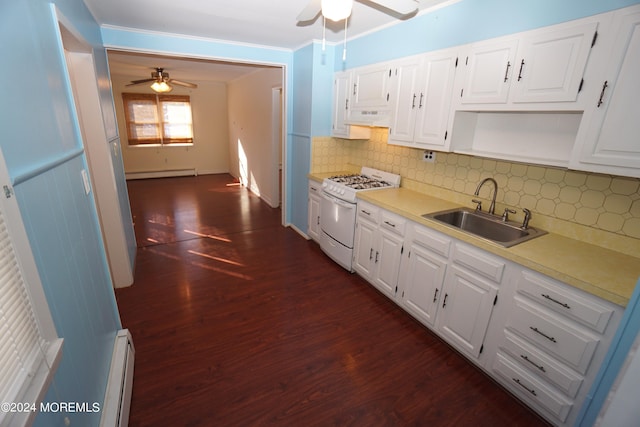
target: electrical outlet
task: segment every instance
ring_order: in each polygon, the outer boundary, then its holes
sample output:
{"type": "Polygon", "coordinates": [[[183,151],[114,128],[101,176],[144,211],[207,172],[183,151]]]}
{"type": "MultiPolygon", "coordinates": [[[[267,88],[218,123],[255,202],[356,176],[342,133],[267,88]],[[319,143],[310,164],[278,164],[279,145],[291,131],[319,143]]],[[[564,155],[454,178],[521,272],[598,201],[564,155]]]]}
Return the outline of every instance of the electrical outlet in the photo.
{"type": "Polygon", "coordinates": [[[426,151],[423,152],[422,160],[426,162],[434,163],[435,161],[436,156],[435,152],[426,150],[426,151]]]}

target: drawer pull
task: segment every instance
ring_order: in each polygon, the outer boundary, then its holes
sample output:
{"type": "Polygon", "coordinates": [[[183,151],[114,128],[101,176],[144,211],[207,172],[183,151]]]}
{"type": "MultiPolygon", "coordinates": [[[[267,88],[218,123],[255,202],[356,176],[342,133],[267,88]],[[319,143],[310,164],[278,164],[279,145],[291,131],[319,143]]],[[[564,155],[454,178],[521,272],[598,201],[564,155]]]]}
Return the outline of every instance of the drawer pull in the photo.
{"type": "Polygon", "coordinates": [[[553,337],[551,337],[542,332],[535,327],[530,326],[530,329],[542,336],[546,338],[552,342],[557,343],[557,340],[553,337]]]}
{"type": "Polygon", "coordinates": [[[370,216],[371,214],[371,213],[363,209],[362,208],[361,212],[366,215],[370,216]]]}
{"type": "Polygon", "coordinates": [[[541,294],[542,297],[555,303],[567,309],[571,309],[570,308],[569,304],[563,303],[551,297],[547,294],[541,294]]]}
{"type": "Polygon", "coordinates": [[[540,365],[537,364],[531,360],[525,355],[520,355],[521,358],[528,362],[535,367],[541,371],[546,373],[546,371],[544,367],[540,365]]]}
{"type": "Polygon", "coordinates": [[[396,225],[388,221],[384,221],[384,223],[390,226],[395,228],[396,226],[396,225]]]}
{"type": "Polygon", "coordinates": [[[520,379],[512,378],[512,380],[534,396],[537,396],[537,394],[535,391],[535,390],[529,388],[520,381],[520,379]]]}
{"type": "Polygon", "coordinates": [[[439,288],[436,288],[434,293],[433,302],[434,304],[437,301],[438,289],[439,288]]]}

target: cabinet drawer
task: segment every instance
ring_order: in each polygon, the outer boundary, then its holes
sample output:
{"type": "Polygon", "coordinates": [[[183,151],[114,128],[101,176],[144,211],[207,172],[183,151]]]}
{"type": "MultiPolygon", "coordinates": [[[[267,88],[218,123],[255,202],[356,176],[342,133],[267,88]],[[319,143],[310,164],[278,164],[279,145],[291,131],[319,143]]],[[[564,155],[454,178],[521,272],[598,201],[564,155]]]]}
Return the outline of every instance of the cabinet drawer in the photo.
{"type": "Polygon", "coordinates": [[[319,198],[320,194],[321,188],[321,183],[316,182],[312,180],[309,180],[308,185],[308,189],[310,194],[317,195],[319,198]]]}
{"type": "Polygon", "coordinates": [[[382,209],[380,216],[380,227],[388,230],[392,232],[404,237],[406,225],[407,220],[400,216],[392,213],[382,209]]]}
{"type": "Polygon", "coordinates": [[[377,224],[378,222],[379,208],[373,205],[366,202],[358,201],[357,206],[357,215],[360,217],[365,218],[376,223],[377,224]]]}
{"type": "Polygon", "coordinates": [[[501,353],[497,353],[493,367],[493,371],[506,380],[509,388],[515,392],[515,394],[528,401],[532,401],[547,410],[559,420],[564,423],[572,407],[572,402],[564,398],[549,387],[512,361],[509,357],[501,353]]]}
{"type": "Polygon", "coordinates": [[[486,252],[461,244],[456,244],[454,250],[454,262],[455,262],[498,283],[502,280],[502,276],[505,268],[505,262],[499,258],[490,256],[486,252]]]}
{"type": "Polygon", "coordinates": [[[537,275],[524,270],[517,283],[517,288],[519,292],[533,299],[537,302],[553,310],[569,317],[601,333],[604,331],[613,313],[612,309],[604,306],[588,299],[569,289],[554,282],[550,279],[537,275]]]}
{"type": "Polygon", "coordinates": [[[581,373],[585,373],[591,361],[593,355],[599,342],[598,338],[574,327],[560,317],[551,312],[530,305],[523,300],[516,298],[514,306],[507,323],[507,327],[516,331],[544,350],[554,355],[581,373]]]}
{"type": "Polygon", "coordinates": [[[548,381],[571,398],[575,397],[583,381],[583,377],[573,372],[565,367],[548,355],[516,336],[511,332],[504,330],[504,340],[500,347],[507,353],[508,353],[524,367],[536,375],[548,381]]]}
{"type": "Polygon", "coordinates": [[[451,240],[444,236],[419,225],[415,225],[413,228],[413,233],[412,240],[421,246],[447,258],[448,258],[451,244],[451,240]]]}

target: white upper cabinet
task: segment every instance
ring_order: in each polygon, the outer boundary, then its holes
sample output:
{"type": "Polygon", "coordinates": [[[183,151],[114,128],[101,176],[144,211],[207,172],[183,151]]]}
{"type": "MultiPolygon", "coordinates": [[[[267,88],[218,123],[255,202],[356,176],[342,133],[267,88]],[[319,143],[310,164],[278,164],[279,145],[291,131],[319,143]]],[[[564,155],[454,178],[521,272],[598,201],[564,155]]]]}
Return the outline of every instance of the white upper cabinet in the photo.
{"type": "Polygon", "coordinates": [[[334,83],[333,125],[332,130],[333,136],[347,136],[349,127],[346,123],[349,109],[349,99],[348,95],[351,85],[352,72],[339,72],[335,74],[334,83]]]}
{"type": "Polygon", "coordinates": [[[503,104],[507,102],[510,84],[510,80],[513,70],[518,42],[516,38],[507,37],[475,44],[470,48],[469,53],[464,62],[466,69],[465,82],[460,94],[462,104],[473,104],[494,103],[503,104]]]}
{"type": "Polygon", "coordinates": [[[393,115],[388,140],[390,144],[410,146],[425,149],[447,150],[451,108],[450,110],[457,60],[457,49],[448,49],[410,58],[397,63],[392,72],[392,89],[393,115]]]}
{"type": "Polygon", "coordinates": [[[411,145],[413,142],[417,110],[418,110],[418,93],[421,89],[418,80],[420,72],[421,61],[421,57],[411,57],[413,58],[396,63],[392,73],[393,84],[392,85],[392,92],[393,112],[388,141],[390,144],[405,145],[411,145]]]}
{"type": "Polygon", "coordinates": [[[335,74],[334,83],[334,96],[333,113],[332,136],[348,139],[369,139],[371,133],[370,129],[359,126],[353,126],[346,123],[349,116],[350,104],[350,93],[352,86],[352,72],[339,72],[335,74]]]}
{"type": "Polygon", "coordinates": [[[424,59],[422,77],[420,81],[423,85],[423,89],[418,99],[418,112],[415,130],[415,142],[426,147],[443,148],[448,147],[447,132],[449,123],[451,99],[458,57],[457,50],[447,50],[427,55],[424,59]]]}
{"type": "Polygon", "coordinates": [[[378,65],[364,67],[354,70],[352,89],[352,109],[365,109],[388,106],[389,97],[389,85],[391,69],[387,64],[376,64],[378,65]]]}
{"type": "Polygon", "coordinates": [[[460,109],[480,110],[489,108],[507,110],[575,109],[581,87],[582,80],[595,36],[598,23],[594,18],[562,24],[469,45],[469,52],[464,62],[465,72],[464,82],[460,90],[460,109]],[[555,103],[552,108],[544,103],[555,103]],[[482,107],[482,104],[490,104],[490,107],[482,107]]]}
{"type": "Polygon", "coordinates": [[[640,75],[640,5],[618,11],[615,17],[611,29],[615,35],[607,46],[608,57],[602,61],[603,67],[597,93],[590,101],[583,118],[584,125],[580,128],[571,163],[572,168],[633,177],[640,177],[640,145],[638,138],[640,134],[640,120],[638,120],[638,99],[640,99],[640,85],[637,80],[640,75]]]}
{"type": "Polygon", "coordinates": [[[521,41],[514,70],[511,99],[513,103],[556,102],[576,102],[590,52],[595,39],[597,21],[576,25],[568,25],[552,30],[545,29],[536,31],[525,37],[521,41]]]}

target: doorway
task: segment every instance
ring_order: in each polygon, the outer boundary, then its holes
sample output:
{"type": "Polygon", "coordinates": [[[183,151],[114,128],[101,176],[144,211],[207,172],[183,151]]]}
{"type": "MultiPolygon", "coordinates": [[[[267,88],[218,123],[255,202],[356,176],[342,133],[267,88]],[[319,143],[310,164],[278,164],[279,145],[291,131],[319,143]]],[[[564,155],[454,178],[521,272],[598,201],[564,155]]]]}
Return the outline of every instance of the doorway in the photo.
{"type": "Polygon", "coordinates": [[[85,188],[88,195],[92,190],[110,271],[113,286],[117,288],[129,286],[133,283],[133,264],[127,242],[125,227],[130,221],[125,222],[122,213],[111,154],[113,149],[118,156],[119,144],[117,139],[110,144],[106,135],[101,107],[92,47],[57,11],[58,24],[67,71],[67,75],[71,88],[90,178],[85,177],[85,188]]]}

